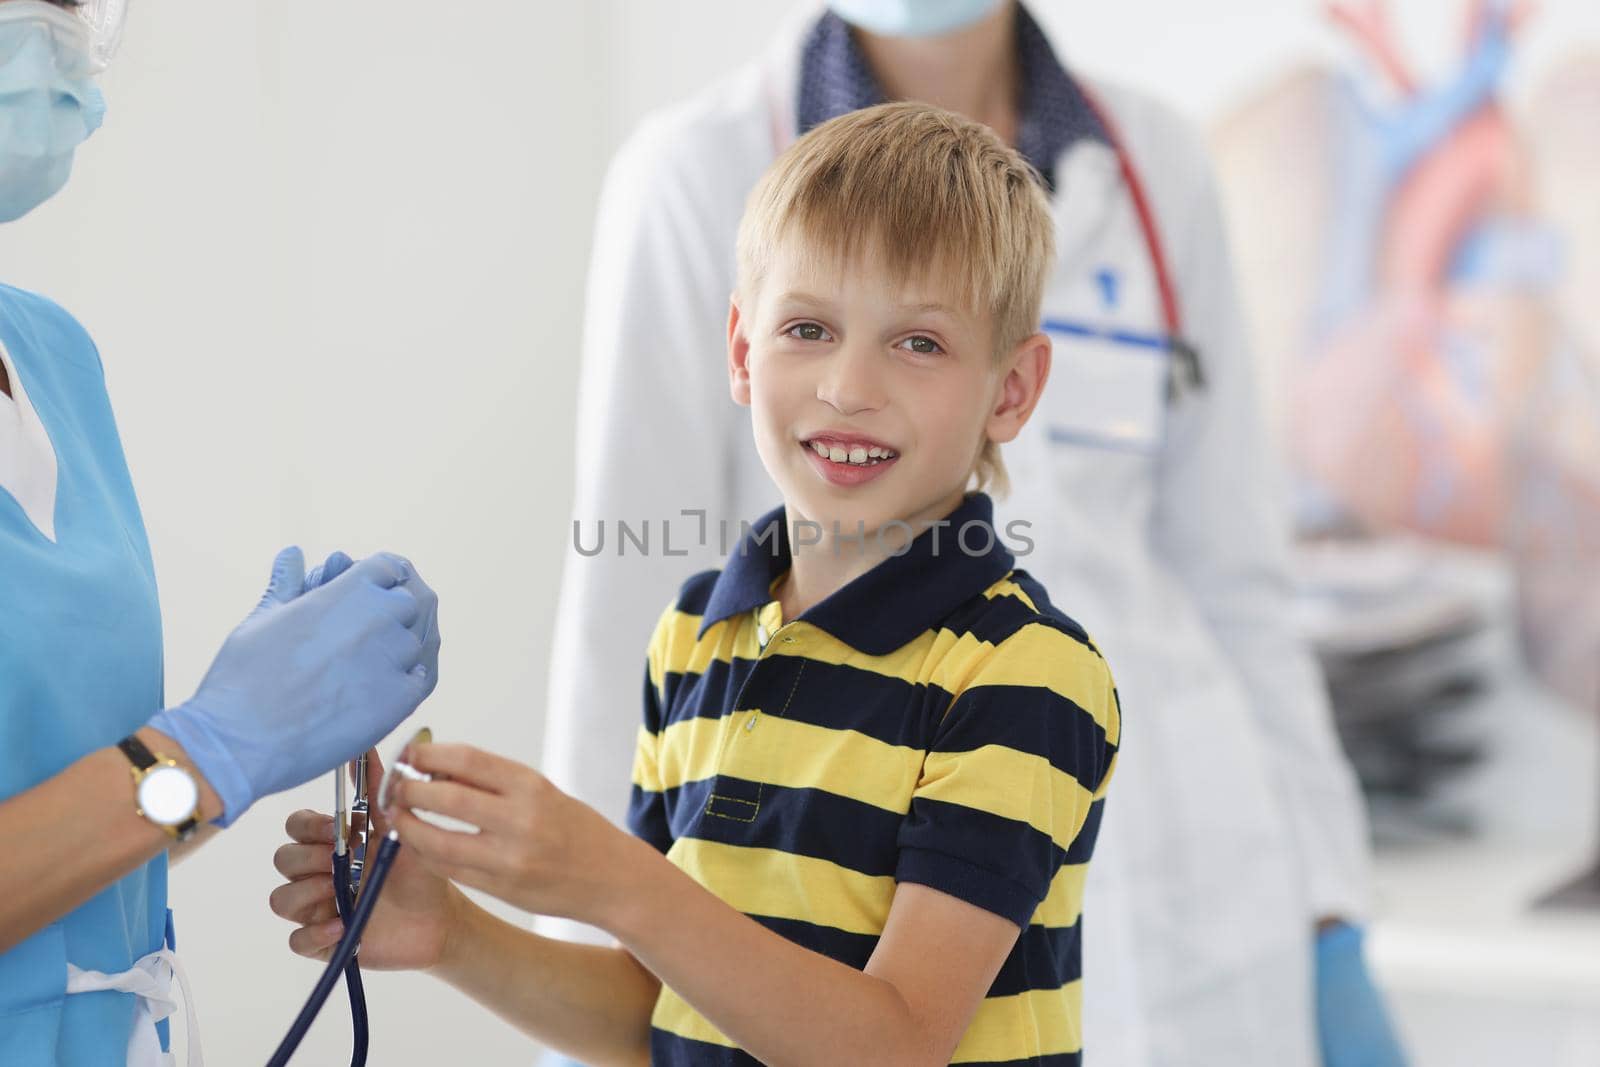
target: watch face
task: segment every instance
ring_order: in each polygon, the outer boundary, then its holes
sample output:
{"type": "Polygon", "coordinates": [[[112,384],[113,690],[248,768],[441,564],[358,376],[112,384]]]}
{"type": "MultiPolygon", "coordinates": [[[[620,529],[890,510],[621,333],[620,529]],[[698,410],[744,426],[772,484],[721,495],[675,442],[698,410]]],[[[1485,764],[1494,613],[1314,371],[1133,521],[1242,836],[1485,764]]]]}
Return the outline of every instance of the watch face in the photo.
{"type": "Polygon", "coordinates": [[[138,791],[139,807],[148,819],[163,826],[176,826],[193,815],[198,803],[198,788],[192,777],[183,769],[169,766],[156,768],[143,778],[138,791]]]}

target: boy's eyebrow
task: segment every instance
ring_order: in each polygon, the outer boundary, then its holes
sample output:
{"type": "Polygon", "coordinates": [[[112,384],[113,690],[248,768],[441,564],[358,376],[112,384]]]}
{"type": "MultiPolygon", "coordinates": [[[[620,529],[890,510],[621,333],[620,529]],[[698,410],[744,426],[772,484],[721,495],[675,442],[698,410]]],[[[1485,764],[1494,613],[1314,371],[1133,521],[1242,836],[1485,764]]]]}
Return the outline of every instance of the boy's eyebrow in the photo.
{"type": "Polygon", "coordinates": [[[777,299],[784,302],[801,303],[819,306],[827,305],[831,302],[819,296],[797,290],[790,290],[780,294],[777,299]]]}
{"type": "MultiPolygon", "coordinates": [[[[896,306],[895,311],[916,313],[937,312],[953,315],[960,315],[960,309],[950,304],[938,302],[924,302],[915,304],[902,304],[896,306]]],[[[786,302],[800,303],[816,306],[827,306],[833,302],[828,299],[798,290],[790,290],[779,295],[777,299],[786,302]]]]}

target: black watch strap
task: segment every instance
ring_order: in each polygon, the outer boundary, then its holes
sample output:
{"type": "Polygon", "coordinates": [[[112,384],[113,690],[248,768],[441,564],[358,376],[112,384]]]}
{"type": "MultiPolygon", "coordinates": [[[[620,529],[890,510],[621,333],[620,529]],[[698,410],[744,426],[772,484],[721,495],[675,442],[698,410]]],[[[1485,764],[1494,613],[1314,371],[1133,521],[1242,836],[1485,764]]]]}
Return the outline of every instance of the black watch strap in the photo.
{"type": "Polygon", "coordinates": [[[157,761],[146,745],[135,735],[129,735],[118,742],[117,746],[125,755],[137,770],[144,771],[155,765],[157,761]]]}

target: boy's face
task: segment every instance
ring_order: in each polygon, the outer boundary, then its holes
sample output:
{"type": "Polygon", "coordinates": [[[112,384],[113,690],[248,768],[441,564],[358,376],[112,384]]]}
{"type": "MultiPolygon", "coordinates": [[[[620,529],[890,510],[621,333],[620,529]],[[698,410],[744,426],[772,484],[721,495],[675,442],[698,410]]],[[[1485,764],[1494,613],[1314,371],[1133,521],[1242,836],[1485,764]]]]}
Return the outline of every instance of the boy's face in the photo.
{"type": "Polygon", "coordinates": [[[862,528],[870,535],[892,520],[902,520],[921,533],[920,522],[943,518],[960,503],[983,442],[1011,440],[1030,414],[1049,367],[1049,341],[1041,334],[1029,338],[997,365],[990,316],[970,310],[933,270],[925,283],[899,284],[869,255],[834,271],[792,254],[793,239],[778,250],[746,318],[736,297],[729,322],[729,362],[733,399],[752,408],[756,449],[783,494],[791,520],[804,518],[820,524],[827,540],[837,526],[847,536],[862,528]]]}

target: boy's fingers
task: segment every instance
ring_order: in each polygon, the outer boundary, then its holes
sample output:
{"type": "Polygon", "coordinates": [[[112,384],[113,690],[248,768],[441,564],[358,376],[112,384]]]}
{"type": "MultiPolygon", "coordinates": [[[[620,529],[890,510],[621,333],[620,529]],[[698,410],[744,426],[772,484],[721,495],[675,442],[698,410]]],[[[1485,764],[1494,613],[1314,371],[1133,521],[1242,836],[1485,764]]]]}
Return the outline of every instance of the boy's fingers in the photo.
{"type": "Polygon", "coordinates": [[[334,844],[334,821],[331,815],[301,808],[287,817],[285,829],[291,840],[304,844],[334,844]]]}
{"type": "Polygon", "coordinates": [[[498,829],[504,821],[501,798],[480,789],[454,781],[403,781],[396,783],[394,805],[399,810],[421,810],[453,818],[482,829],[498,829]]]}
{"type": "Polygon", "coordinates": [[[298,955],[326,962],[342,935],[343,926],[341,921],[336,920],[303,926],[291,932],[289,939],[289,948],[298,955]]]}
{"type": "Polygon", "coordinates": [[[274,854],[273,864],[278,873],[292,880],[296,880],[319,874],[330,874],[332,847],[326,844],[291,844],[281,845],[274,854]]]}
{"type": "Polygon", "coordinates": [[[437,776],[446,776],[494,793],[504,794],[528,768],[514,761],[499,757],[470,745],[433,743],[423,743],[412,746],[408,751],[407,762],[416,769],[437,776]]]}
{"type": "Polygon", "coordinates": [[[278,886],[269,896],[269,908],[275,915],[293,922],[304,924],[323,923],[338,916],[334,898],[331,875],[318,878],[310,878],[278,886]]]}
{"type": "Polygon", "coordinates": [[[391,813],[393,825],[398,831],[403,844],[437,871],[454,871],[460,868],[476,868],[482,866],[483,851],[484,847],[477,834],[446,830],[433,826],[403,808],[397,808],[391,813]]]}

